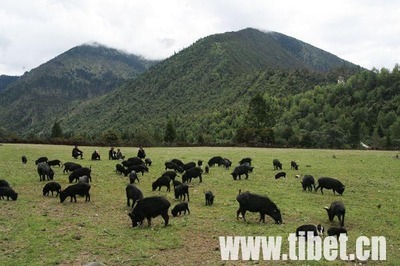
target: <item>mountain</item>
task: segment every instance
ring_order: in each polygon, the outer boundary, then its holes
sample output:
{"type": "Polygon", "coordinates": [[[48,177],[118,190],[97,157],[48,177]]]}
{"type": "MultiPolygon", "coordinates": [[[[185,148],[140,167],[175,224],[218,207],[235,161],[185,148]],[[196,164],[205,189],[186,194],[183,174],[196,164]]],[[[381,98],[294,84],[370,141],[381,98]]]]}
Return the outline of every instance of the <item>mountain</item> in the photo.
{"type": "Polygon", "coordinates": [[[24,134],[32,133],[37,134],[50,127],[62,116],[68,113],[68,110],[84,101],[98,97],[107,93],[129,80],[144,72],[157,62],[145,60],[144,58],[123,52],[97,44],[86,44],[71,49],[25,74],[5,88],[0,94],[0,123],[5,129],[24,134]]]}
{"type": "Polygon", "coordinates": [[[279,97],[283,97],[312,89],[314,86],[337,82],[338,76],[347,76],[360,70],[360,67],[306,43],[276,32],[264,32],[249,28],[239,31],[212,35],[199,40],[189,47],[161,62],[139,76],[106,95],[84,103],[74,108],[60,120],[63,127],[73,129],[72,131],[92,135],[109,130],[114,130],[125,136],[135,137],[153,135],[158,139],[168,119],[173,121],[178,133],[190,141],[202,134],[208,134],[212,140],[231,138],[235,129],[243,122],[241,114],[247,110],[249,100],[257,93],[266,93],[279,97]],[[221,124],[227,124],[230,129],[223,132],[217,130],[221,124]]]}
{"type": "Polygon", "coordinates": [[[0,75],[0,92],[1,92],[6,89],[6,88],[17,80],[20,77],[16,76],[0,75]]]}

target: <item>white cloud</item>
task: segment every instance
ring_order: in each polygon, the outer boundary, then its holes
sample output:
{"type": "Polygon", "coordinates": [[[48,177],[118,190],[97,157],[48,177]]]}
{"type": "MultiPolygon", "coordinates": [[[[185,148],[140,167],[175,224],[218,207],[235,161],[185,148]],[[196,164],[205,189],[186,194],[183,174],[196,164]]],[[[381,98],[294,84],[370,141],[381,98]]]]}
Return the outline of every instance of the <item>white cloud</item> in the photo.
{"type": "Polygon", "coordinates": [[[198,39],[212,34],[238,30],[249,27],[275,31],[291,36],[337,55],[342,58],[368,68],[381,67],[391,68],[400,61],[400,18],[400,4],[395,1],[382,1],[340,0],[332,2],[311,0],[295,1],[282,0],[278,1],[269,0],[171,0],[167,1],[157,0],[142,1],[138,0],[45,0],[25,1],[3,0],[0,9],[0,74],[21,74],[25,71],[34,68],[73,47],[84,43],[95,42],[153,59],[165,58],[197,41],[198,39]]]}

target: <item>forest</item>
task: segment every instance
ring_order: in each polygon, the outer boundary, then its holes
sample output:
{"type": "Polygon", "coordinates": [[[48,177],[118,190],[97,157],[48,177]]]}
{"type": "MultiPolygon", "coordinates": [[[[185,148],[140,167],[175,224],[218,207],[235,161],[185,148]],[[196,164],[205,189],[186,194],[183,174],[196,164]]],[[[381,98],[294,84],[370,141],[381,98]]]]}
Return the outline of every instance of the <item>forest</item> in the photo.
{"type": "Polygon", "coordinates": [[[212,35],[205,37],[163,61],[151,61],[110,48],[99,46],[80,46],[73,48],[13,81],[2,76],[4,87],[0,93],[0,142],[15,142],[119,146],[123,145],[168,146],[248,146],[347,149],[367,148],[378,149],[398,149],[400,145],[400,76],[398,63],[391,69],[384,68],[368,70],[304,42],[277,32],[264,32],[250,28],[238,31],[212,35]]]}
{"type": "Polygon", "coordinates": [[[372,148],[381,149],[400,148],[400,74],[398,65],[391,71],[385,69],[369,71],[365,70],[348,78],[348,80],[338,80],[339,83],[322,86],[316,86],[314,89],[285,98],[275,98],[265,94],[256,96],[252,99],[247,112],[245,122],[235,133],[235,142],[243,143],[256,142],[281,146],[314,148],[359,148],[361,141],[372,148]]]}
{"type": "MultiPolygon", "coordinates": [[[[236,146],[290,147],[344,149],[362,148],[361,141],[373,149],[398,149],[400,145],[400,70],[397,64],[392,70],[384,69],[363,70],[347,78],[339,77],[336,82],[323,85],[316,85],[311,89],[301,92],[287,95],[276,93],[272,96],[267,84],[256,89],[247,105],[240,108],[228,108],[192,117],[191,123],[184,123],[185,116],[169,116],[156,126],[129,132],[115,129],[106,130],[100,134],[73,134],[64,128],[61,122],[55,122],[49,136],[39,137],[32,135],[22,138],[4,130],[0,132],[1,140],[8,142],[21,142],[67,144],[77,143],[91,145],[125,145],[174,146],[194,145],[199,146],[236,146]]],[[[291,81],[293,88],[281,88],[282,91],[295,91],[300,83],[291,81]]],[[[293,76],[287,75],[285,79],[293,79],[293,76]]],[[[272,91],[279,92],[279,86],[272,91]]],[[[278,82],[286,86],[288,82],[278,82]]]]}

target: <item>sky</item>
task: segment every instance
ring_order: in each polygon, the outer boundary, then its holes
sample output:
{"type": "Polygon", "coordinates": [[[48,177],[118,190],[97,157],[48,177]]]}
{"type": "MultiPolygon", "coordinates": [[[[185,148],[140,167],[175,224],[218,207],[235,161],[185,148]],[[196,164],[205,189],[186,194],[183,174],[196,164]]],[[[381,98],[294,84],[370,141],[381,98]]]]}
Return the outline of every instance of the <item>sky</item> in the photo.
{"type": "Polygon", "coordinates": [[[0,74],[13,75],[21,75],[25,72],[37,67],[76,46],[89,43],[98,43],[149,59],[164,59],[188,47],[201,38],[214,34],[240,30],[249,27],[267,31],[274,31],[290,36],[336,55],[341,58],[368,69],[377,68],[386,68],[392,70],[400,60],[400,0],[340,0],[332,1],[308,0],[123,0],[0,0],[0,74]]]}

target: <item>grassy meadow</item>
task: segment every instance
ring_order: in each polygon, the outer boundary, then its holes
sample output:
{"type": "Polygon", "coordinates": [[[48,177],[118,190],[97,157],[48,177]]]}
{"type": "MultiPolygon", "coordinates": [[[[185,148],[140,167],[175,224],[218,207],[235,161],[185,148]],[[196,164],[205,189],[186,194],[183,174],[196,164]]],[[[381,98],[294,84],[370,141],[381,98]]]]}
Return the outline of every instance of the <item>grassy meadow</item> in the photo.
{"type": "MultiPolygon", "coordinates": [[[[387,261],[381,262],[367,261],[367,265],[400,265],[400,159],[396,158],[397,151],[368,151],[320,150],[213,147],[145,148],[147,154],[153,161],[149,173],[139,174],[140,181],[137,185],[145,196],[163,195],[171,202],[171,209],[178,201],[174,199],[172,188],[170,193],[163,187],[160,192],[151,190],[151,183],[164,172],[164,162],[177,157],[185,162],[203,160],[205,165],[212,156],[219,155],[230,159],[235,167],[241,158],[251,157],[255,168],[248,180],[233,181],[230,170],[219,167],[212,167],[209,174],[204,174],[202,184],[195,178],[190,185],[190,214],[179,217],[170,217],[170,225],[164,228],[162,217],[152,219],[152,227],[148,229],[146,220],[143,227],[132,228],[128,213],[130,209],[126,204],[125,187],[129,182],[128,178],[115,173],[115,161],[108,160],[108,147],[80,147],[84,152],[84,159],[72,159],[71,154],[72,146],[13,144],[2,144],[0,148],[0,179],[6,179],[19,195],[17,201],[0,200],[0,265],[83,265],[94,260],[109,265],[251,265],[255,264],[304,265],[358,265],[360,261],[349,261],[267,262],[221,261],[218,236],[282,236],[284,240],[301,224],[322,224],[327,228],[332,225],[338,226],[337,217],[331,224],[323,207],[337,200],[343,201],[346,206],[345,226],[349,232],[348,253],[355,253],[355,241],[358,236],[385,236],[387,241],[387,261]],[[40,182],[34,161],[40,156],[46,156],[50,159],[59,159],[63,162],[76,162],[92,168],[91,201],[87,204],[81,196],[76,203],[70,203],[68,198],[62,205],[55,196],[42,196],[42,189],[46,182],[40,182]],[[258,223],[259,213],[246,213],[247,222],[235,220],[238,206],[236,199],[239,189],[269,196],[282,211],[283,225],[275,225],[270,217],[266,215],[266,223],[258,223]],[[299,179],[295,178],[296,174],[311,174],[316,179],[322,176],[336,177],[347,186],[342,197],[333,194],[332,190],[315,193],[303,192],[299,179]],[[287,175],[286,179],[275,180],[272,160],[276,158],[280,160],[287,175]],[[214,206],[205,206],[204,193],[208,189],[215,194],[214,206]],[[103,160],[91,161],[89,157],[95,149],[99,150],[103,160]],[[290,169],[290,160],[295,160],[300,166],[298,171],[290,169]],[[29,161],[25,166],[21,163],[21,155],[26,155],[29,161]]],[[[62,168],[55,167],[55,181],[59,182],[63,190],[68,184],[68,175],[62,173],[62,168]]],[[[121,147],[122,151],[127,158],[136,156],[137,147],[121,147]]],[[[287,241],[283,241],[283,252],[287,252],[287,241]]]]}

